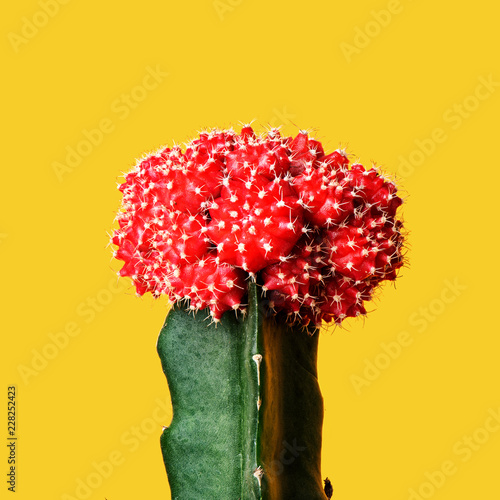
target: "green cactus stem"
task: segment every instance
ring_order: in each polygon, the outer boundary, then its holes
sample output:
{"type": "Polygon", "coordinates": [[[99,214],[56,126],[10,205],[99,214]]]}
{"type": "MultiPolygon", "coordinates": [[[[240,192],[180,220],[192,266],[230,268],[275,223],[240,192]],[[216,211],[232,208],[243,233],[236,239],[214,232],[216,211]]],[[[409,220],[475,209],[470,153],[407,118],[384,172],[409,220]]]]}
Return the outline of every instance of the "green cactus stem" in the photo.
{"type": "Polygon", "coordinates": [[[173,500],[217,499],[266,500],[294,499],[307,500],[325,499],[320,468],[323,403],[317,379],[317,358],[318,336],[300,326],[291,327],[278,323],[276,317],[268,317],[258,295],[257,286],[249,285],[249,303],[247,316],[238,319],[233,311],[226,313],[218,325],[208,324],[202,311],[195,316],[177,307],[170,311],[158,339],[158,350],[168,382],[173,406],[173,420],[161,437],[161,446],[173,500]]]}

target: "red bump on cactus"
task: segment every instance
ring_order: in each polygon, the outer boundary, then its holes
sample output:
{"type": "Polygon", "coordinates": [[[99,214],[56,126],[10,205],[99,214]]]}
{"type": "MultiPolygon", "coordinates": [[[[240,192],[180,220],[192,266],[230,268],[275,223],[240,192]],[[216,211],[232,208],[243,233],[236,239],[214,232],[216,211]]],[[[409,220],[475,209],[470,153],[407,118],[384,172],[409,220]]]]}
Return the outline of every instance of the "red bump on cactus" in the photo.
{"type": "Polygon", "coordinates": [[[246,182],[229,180],[223,188],[220,196],[208,207],[211,220],[207,233],[217,246],[217,251],[221,260],[239,267],[254,274],[268,265],[286,257],[302,234],[302,207],[297,203],[298,198],[287,181],[278,178],[268,183],[255,183],[250,177],[246,182]]]}
{"type": "Polygon", "coordinates": [[[311,166],[305,167],[300,174],[293,178],[293,186],[301,196],[301,204],[308,209],[305,214],[306,220],[319,227],[339,224],[353,211],[352,192],[345,177],[345,173],[341,167],[337,170],[332,169],[333,162],[324,158],[320,163],[313,162],[311,166]]]}
{"type": "Polygon", "coordinates": [[[209,308],[211,315],[217,322],[224,312],[229,309],[244,310],[242,300],[246,290],[245,274],[242,270],[226,264],[220,264],[212,253],[207,255],[195,263],[175,267],[168,273],[167,282],[167,292],[173,301],[185,299],[190,300],[190,309],[195,310],[209,308]]]}
{"type": "Polygon", "coordinates": [[[318,291],[318,287],[322,282],[324,278],[320,271],[325,265],[322,245],[307,236],[300,240],[294,248],[295,254],[284,261],[268,266],[262,271],[263,285],[263,290],[268,293],[271,307],[276,310],[284,310],[299,317],[308,310],[314,312],[317,299],[315,295],[318,291]]]}
{"type": "Polygon", "coordinates": [[[226,161],[226,167],[230,176],[234,178],[245,180],[260,175],[270,180],[283,175],[288,171],[290,164],[290,160],[287,153],[287,149],[279,141],[275,141],[268,139],[258,138],[242,131],[242,135],[232,151],[227,154],[226,161]]]}
{"type": "Polygon", "coordinates": [[[119,226],[111,241],[118,247],[114,257],[125,262],[119,274],[131,277],[139,295],[149,291],[156,296],[167,294],[172,301],[188,300],[192,310],[209,308],[214,321],[219,320],[225,311],[244,309],[247,279],[255,279],[267,295],[271,307],[278,313],[287,314],[288,320],[320,325],[322,321],[340,323],[346,318],[365,314],[364,302],[369,301],[373,290],[382,280],[394,280],[402,262],[402,223],[395,216],[402,201],[393,182],[387,180],[374,168],[367,170],[360,164],[349,165],[349,160],[342,149],[326,155],[320,142],[310,138],[303,130],[294,138],[281,136],[277,129],[271,129],[266,136],[257,136],[248,124],[240,132],[214,130],[203,132],[182,151],[180,147],[166,148],[142,159],[126,177],[120,188],[123,194],[122,210],[117,217],[119,226]]]}

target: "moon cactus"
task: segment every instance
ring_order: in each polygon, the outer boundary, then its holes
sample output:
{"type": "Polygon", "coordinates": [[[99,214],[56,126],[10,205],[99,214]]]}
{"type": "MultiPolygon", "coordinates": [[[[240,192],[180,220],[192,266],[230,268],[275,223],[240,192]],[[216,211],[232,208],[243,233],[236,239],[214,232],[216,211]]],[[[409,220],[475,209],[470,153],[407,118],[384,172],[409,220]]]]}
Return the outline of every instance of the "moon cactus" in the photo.
{"type": "Polygon", "coordinates": [[[381,282],[394,280],[403,262],[402,222],[396,216],[402,202],[395,185],[378,170],[351,163],[341,148],[326,155],[321,143],[302,131],[294,138],[281,136],[276,128],[257,136],[250,126],[244,126],[238,135],[232,130],[208,130],[182,148],[164,148],[142,158],[119,187],[124,197],[112,241],[117,247],[113,255],[125,263],[118,274],[132,278],[138,296],[150,291],[155,298],[166,294],[173,305],[158,339],[158,350],[171,393],[174,414],[172,424],[162,433],[161,444],[173,498],[264,499],[326,499],[320,468],[321,438],[323,412],[316,368],[318,330],[323,323],[340,324],[347,318],[366,314],[365,304],[381,282]]]}

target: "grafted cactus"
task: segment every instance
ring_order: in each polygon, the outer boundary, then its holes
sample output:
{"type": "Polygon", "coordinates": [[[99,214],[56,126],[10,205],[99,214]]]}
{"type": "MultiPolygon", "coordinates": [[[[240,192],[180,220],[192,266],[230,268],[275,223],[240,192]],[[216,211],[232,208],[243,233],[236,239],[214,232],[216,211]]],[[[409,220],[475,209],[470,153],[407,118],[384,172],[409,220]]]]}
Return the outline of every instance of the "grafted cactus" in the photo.
{"type": "Polygon", "coordinates": [[[264,499],[325,499],[320,464],[323,409],[316,369],[318,330],[323,322],[343,323],[344,319],[366,314],[364,304],[381,281],[394,280],[402,262],[402,224],[395,214],[402,202],[394,184],[374,168],[367,170],[358,163],[351,165],[343,149],[326,155],[321,144],[302,131],[294,138],[281,136],[275,128],[259,137],[246,125],[238,135],[232,130],[205,131],[185,147],[164,148],[141,159],[119,188],[123,193],[122,209],[117,216],[119,227],[114,233],[115,257],[125,262],[119,274],[132,278],[139,296],[150,291],[156,298],[166,293],[173,305],[158,340],[158,350],[169,384],[174,411],[173,423],[162,434],[161,444],[173,498],[264,499]]]}

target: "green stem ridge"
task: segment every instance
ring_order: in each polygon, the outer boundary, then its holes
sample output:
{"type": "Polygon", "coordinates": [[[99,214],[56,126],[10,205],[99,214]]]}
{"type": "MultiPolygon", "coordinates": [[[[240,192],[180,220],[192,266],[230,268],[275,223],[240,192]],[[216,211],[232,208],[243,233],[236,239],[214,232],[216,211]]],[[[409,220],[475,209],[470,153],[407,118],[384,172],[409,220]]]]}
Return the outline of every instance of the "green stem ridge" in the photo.
{"type": "Polygon", "coordinates": [[[257,285],[250,285],[248,315],[240,320],[232,313],[226,313],[218,325],[207,324],[200,312],[194,317],[178,307],[170,310],[158,340],[158,351],[169,386],[174,414],[170,425],[161,435],[161,446],[173,500],[217,499],[222,500],[309,500],[324,499],[320,469],[323,405],[316,371],[318,334],[310,335],[301,327],[293,328],[276,322],[275,318],[266,317],[258,296],[257,285]]]}

